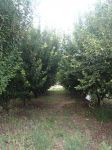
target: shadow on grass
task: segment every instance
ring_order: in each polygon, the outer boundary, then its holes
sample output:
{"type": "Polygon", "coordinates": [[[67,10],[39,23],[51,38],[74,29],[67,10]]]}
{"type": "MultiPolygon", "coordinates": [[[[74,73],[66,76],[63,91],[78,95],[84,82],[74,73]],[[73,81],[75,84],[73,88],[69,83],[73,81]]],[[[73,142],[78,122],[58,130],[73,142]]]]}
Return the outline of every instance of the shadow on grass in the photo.
{"type": "Polygon", "coordinates": [[[95,108],[90,110],[90,115],[94,116],[98,121],[107,122],[108,122],[112,121],[112,108],[110,107],[103,106],[100,108],[95,108]]]}
{"type": "Polygon", "coordinates": [[[106,104],[104,105],[99,108],[97,107],[93,109],[89,108],[88,109],[86,113],[86,116],[91,117],[91,116],[95,118],[96,118],[97,121],[106,122],[111,122],[112,120],[112,106],[107,106],[106,104]]]}

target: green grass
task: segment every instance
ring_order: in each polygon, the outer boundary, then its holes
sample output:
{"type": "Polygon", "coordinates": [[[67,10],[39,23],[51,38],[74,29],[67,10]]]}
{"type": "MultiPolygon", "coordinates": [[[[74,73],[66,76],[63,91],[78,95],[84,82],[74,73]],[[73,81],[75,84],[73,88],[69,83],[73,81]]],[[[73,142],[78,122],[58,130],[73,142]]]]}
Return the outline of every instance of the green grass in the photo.
{"type": "Polygon", "coordinates": [[[112,150],[112,146],[110,146],[103,141],[100,145],[99,149],[102,150],[112,150]]]}
{"type": "MultiPolygon", "coordinates": [[[[60,92],[56,90],[52,91],[53,90],[49,91],[50,93],[46,96],[40,97],[36,100],[34,99],[32,103],[35,102],[33,108],[30,104],[25,108],[19,106],[14,108],[10,111],[9,115],[3,114],[0,118],[0,150],[35,150],[56,150],[60,149],[69,150],[90,150],[92,146],[93,147],[97,146],[100,150],[111,150],[112,146],[111,148],[108,138],[106,141],[102,139],[101,138],[98,142],[91,138],[93,133],[94,135],[94,129],[92,129],[91,121],[90,123],[91,127],[90,128],[86,122],[87,122],[82,114],[82,112],[86,114],[85,109],[78,107],[78,103],[71,104],[66,106],[60,107],[59,103],[67,102],[71,101],[71,100],[66,92],[62,89],[60,92]],[[90,134],[86,133],[86,129],[89,130],[90,134]],[[40,103],[37,103],[41,101],[43,105],[40,105],[40,103]],[[38,108],[37,106],[36,108],[35,104],[39,104],[38,108]],[[75,105],[77,106],[77,110],[76,111],[75,105]]],[[[101,111],[101,115],[99,112],[96,112],[100,110],[95,110],[96,116],[94,115],[96,118],[99,116],[98,120],[100,121],[101,117],[105,117],[105,121],[110,119],[111,122],[110,116],[107,115],[112,113],[108,112],[105,112],[102,107],[101,111]]]]}
{"type": "Polygon", "coordinates": [[[91,116],[95,118],[96,118],[97,121],[102,122],[109,123],[107,122],[112,122],[112,104],[110,107],[105,105],[103,106],[102,106],[99,108],[96,107],[95,109],[95,107],[91,109],[92,108],[88,108],[86,112],[85,111],[86,115],[86,116],[91,117],[91,116]]]}
{"type": "Polygon", "coordinates": [[[105,108],[101,107],[100,109],[95,109],[94,112],[92,110],[93,115],[95,116],[97,120],[105,122],[109,122],[112,121],[112,108],[105,108]]]}
{"type": "Polygon", "coordinates": [[[47,131],[41,130],[35,129],[37,130],[33,131],[32,136],[33,145],[35,149],[42,150],[48,150],[52,149],[53,145],[53,140],[49,135],[49,133],[45,132],[47,131]]]}
{"type": "Polygon", "coordinates": [[[74,135],[68,136],[65,137],[65,142],[64,149],[67,150],[86,150],[88,147],[88,142],[89,144],[88,140],[81,135],[80,132],[75,133],[74,135]]]}
{"type": "MultiPolygon", "coordinates": [[[[4,126],[6,130],[7,130],[5,136],[4,134],[0,136],[0,145],[1,145],[0,149],[4,150],[8,149],[11,150],[15,150],[18,146],[18,150],[51,150],[56,146],[54,145],[58,145],[58,142],[64,140],[64,146],[63,144],[61,145],[65,147],[65,150],[72,150],[71,148],[75,146],[76,146],[77,150],[82,150],[81,147],[83,146],[84,142],[82,139],[80,133],[80,132],[76,134],[74,129],[74,133],[71,133],[65,129],[67,128],[62,128],[61,122],[63,125],[63,122],[57,117],[49,116],[51,117],[46,116],[44,113],[45,117],[35,118],[33,116],[33,121],[30,117],[30,120],[19,118],[21,119],[15,119],[15,121],[13,116],[10,116],[9,122],[4,122],[4,126]],[[13,124],[13,127],[10,126],[13,124]]],[[[32,112],[35,113],[37,112],[32,112]]],[[[67,119],[66,122],[67,124],[67,119]]]]}

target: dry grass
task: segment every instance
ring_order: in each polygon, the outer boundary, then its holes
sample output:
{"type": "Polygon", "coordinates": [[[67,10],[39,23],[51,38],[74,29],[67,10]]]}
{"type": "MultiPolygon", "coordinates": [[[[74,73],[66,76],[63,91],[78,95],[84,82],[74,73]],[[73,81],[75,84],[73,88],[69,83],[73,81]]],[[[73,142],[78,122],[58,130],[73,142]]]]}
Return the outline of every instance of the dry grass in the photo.
{"type": "Polygon", "coordinates": [[[0,149],[3,150],[98,150],[110,150],[112,149],[111,145],[112,141],[112,123],[111,118],[107,123],[100,120],[99,121],[92,111],[82,105],[84,104],[78,99],[72,98],[70,96],[62,87],[58,88],[53,87],[49,91],[48,95],[37,98],[39,99],[34,99],[24,108],[20,102],[15,102],[16,106],[11,109],[8,115],[2,113],[0,117],[0,149]]]}

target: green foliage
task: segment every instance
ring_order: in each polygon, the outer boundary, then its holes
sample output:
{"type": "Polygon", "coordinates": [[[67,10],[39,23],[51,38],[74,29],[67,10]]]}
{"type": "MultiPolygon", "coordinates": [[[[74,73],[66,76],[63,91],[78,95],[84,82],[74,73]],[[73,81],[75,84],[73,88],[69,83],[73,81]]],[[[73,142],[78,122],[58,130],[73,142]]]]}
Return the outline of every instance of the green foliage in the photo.
{"type": "Polygon", "coordinates": [[[39,30],[32,29],[31,26],[32,15],[29,0],[14,0],[16,1],[10,0],[3,0],[5,1],[0,0],[0,56],[0,103],[3,104],[3,107],[7,106],[10,99],[13,98],[19,98],[24,100],[24,105],[25,103],[25,99],[28,99],[31,91],[33,92],[35,96],[39,95],[46,91],[49,87],[55,83],[55,78],[58,66],[59,56],[59,51],[58,53],[59,45],[59,40],[55,33],[54,32],[52,33],[48,31],[44,31],[42,32],[39,30]]]}
{"type": "Polygon", "coordinates": [[[107,0],[106,2],[102,2],[97,4],[95,10],[90,13],[82,20],[80,18],[80,22],[77,25],[74,32],[72,42],[72,51],[70,41],[67,43],[68,47],[67,50],[65,47],[64,58],[65,60],[62,61],[61,82],[65,84],[63,85],[68,88],[72,86],[72,89],[81,90],[85,93],[89,93],[92,97],[93,100],[97,100],[97,104],[100,105],[101,100],[102,100],[106,97],[110,97],[112,93],[112,44],[111,40],[112,34],[111,24],[112,20],[112,16],[110,15],[112,12],[112,6],[107,0]]]}
{"type": "Polygon", "coordinates": [[[17,1],[19,0],[12,1],[14,0],[0,0],[0,102],[2,102],[6,103],[10,100],[9,95],[11,95],[7,89],[13,78],[15,78],[17,71],[20,70],[22,62],[21,56],[20,45],[21,47],[21,42],[28,27],[31,20],[30,17],[30,9],[28,0],[22,1],[24,0],[17,1]]]}
{"type": "Polygon", "coordinates": [[[62,44],[63,50],[62,57],[60,65],[59,69],[60,67],[60,69],[58,77],[62,85],[71,92],[75,93],[76,92],[76,88],[75,88],[78,84],[79,86],[79,82],[78,79],[81,75],[80,71],[78,70],[78,66],[79,64],[77,62],[74,58],[74,53],[75,49],[74,51],[75,46],[73,42],[71,41],[73,40],[69,38],[71,37],[64,37],[63,44],[62,42],[63,46],[62,44]]]}
{"type": "Polygon", "coordinates": [[[112,51],[111,46],[112,48],[111,39],[112,33],[111,26],[112,16],[111,18],[110,13],[112,13],[112,6],[108,3],[100,3],[102,4],[96,6],[96,10],[86,18],[86,20],[83,26],[80,27],[81,33],[81,41],[79,40],[81,42],[82,48],[82,59],[80,67],[82,70],[83,77],[84,78],[80,79],[80,84],[78,88],[80,89],[80,88],[89,92],[92,94],[96,95],[96,97],[98,101],[98,105],[100,105],[100,101],[104,99],[106,96],[110,96],[111,95],[112,85],[112,51]],[[106,21],[106,25],[105,23],[106,21]]]}
{"type": "Polygon", "coordinates": [[[18,51],[17,42],[18,37],[17,30],[18,23],[17,20],[17,16],[16,14],[17,10],[13,2],[14,1],[8,0],[9,1],[4,0],[4,1],[1,0],[0,3],[0,19],[1,21],[0,30],[1,28],[0,33],[0,94],[4,91],[8,84],[9,80],[15,76],[15,73],[19,66],[19,55],[18,51]]]}
{"type": "Polygon", "coordinates": [[[46,31],[42,31],[39,29],[35,29],[31,28],[31,24],[32,16],[29,0],[0,0],[0,101],[7,103],[10,98],[16,98],[18,97],[25,100],[30,94],[31,90],[35,96],[37,96],[44,93],[51,85],[55,84],[56,80],[56,74],[61,83],[65,88],[74,93],[85,94],[89,93],[92,97],[92,100],[96,100],[99,106],[102,99],[111,97],[112,95],[112,41],[111,43],[112,31],[111,27],[112,25],[112,4],[108,1],[98,2],[94,10],[87,14],[85,18],[81,19],[75,28],[72,39],[70,36],[66,37],[65,35],[62,41],[62,45],[60,48],[60,40],[55,32],[46,31]],[[58,71],[58,65],[61,57],[62,57],[59,69],[61,71],[58,71]]]}
{"type": "Polygon", "coordinates": [[[23,51],[22,55],[23,61],[23,65],[26,73],[26,77],[30,84],[31,91],[33,92],[35,96],[39,95],[46,91],[49,87],[55,83],[55,79],[58,65],[59,59],[59,51],[58,53],[59,46],[59,42],[57,37],[55,33],[51,33],[46,31],[41,32],[38,28],[38,30],[34,29],[31,29],[31,30],[27,36],[27,38],[23,43],[23,51]]]}
{"type": "Polygon", "coordinates": [[[21,70],[18,70],[15,77],[10,81],[8,87],[7,85],[6,91],[8,91],[10,95],[10,98],[19,98],[24,101],[24,106],[25,104],[25,100],[30,98],[30,86],[27,80],[26,81],[26,76],[24,70],[20,71],[21,70]]]}

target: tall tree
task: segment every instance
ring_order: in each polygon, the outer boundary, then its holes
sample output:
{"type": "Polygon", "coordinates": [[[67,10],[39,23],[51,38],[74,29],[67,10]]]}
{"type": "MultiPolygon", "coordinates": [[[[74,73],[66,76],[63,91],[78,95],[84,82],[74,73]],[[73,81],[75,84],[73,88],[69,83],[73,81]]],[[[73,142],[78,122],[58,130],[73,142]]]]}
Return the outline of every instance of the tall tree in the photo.
{"type": "Polygon", "coordinates": [[[74,34],[73,37],[74,37],[72,41],[73,45],[72,51],[70,51],[70,45],[68,48],[67,53],[68,59],[70,58],[67,63],[67,59],[65,60],[68,67],[67,68],[68,72],[62,72],[62,78],[63,76],[65,77],[61,80],[65,79],[65,86],[67,83],[67,87],[72,87],[77,90],[82,90],[83,92],[91,94],[92,98],[97,100],[97,105],[100,105],[101,101],[102,100],[106,97],[110,97],[112,93],[112,43],[111,39],[112,35],[112,31],[111,27],[112,23],[112,6],[109,1],[105,1],[103,2],[99,2],[97,3],[95,8],[92,12],[88,13],[88,15],[79,22],[75,28],[74,34]],[[77,77],[77,82],[73,80],[77,77]],[[71,74],[71,76],[67,75],[71,74]],[[78,83],[78,85],[74,84],[78,83]]]}
{"type": "Polygon", "coordinates": [[[59,58],[58,50],[59,48],[59,42],[57,37],[55,33],[52,33],[48,31],[45,31],[41,32],[40,29],[36,30],[37,29],[32,29],[29,33],[27,37],[23,43],[23,51],[22,55],[24,68],[26,73],[27,80],[29,81],[31,89],[35,96],[39,95],[46,91],[51,85],[55,83],[55,78],[57,70],[59,58]]]}
{"type": "MultiPolygon", "coordinates": [[[[8,94],[6,94],[6,89],[9,83],[16,75],[17,70],[21,69],[20,68],[22,59],[21,58],[21,52],[20,50],[21,42],[28,27],[30,22],[31,22],[30,8],[29,4],[30,5],[28,0],[14,0],[16,1],[10,0],[0,0],[0,97],[2,97],[1,99],[8,94]]],[[[7,97],[6,99],[8,99],[7,97]]]]}

